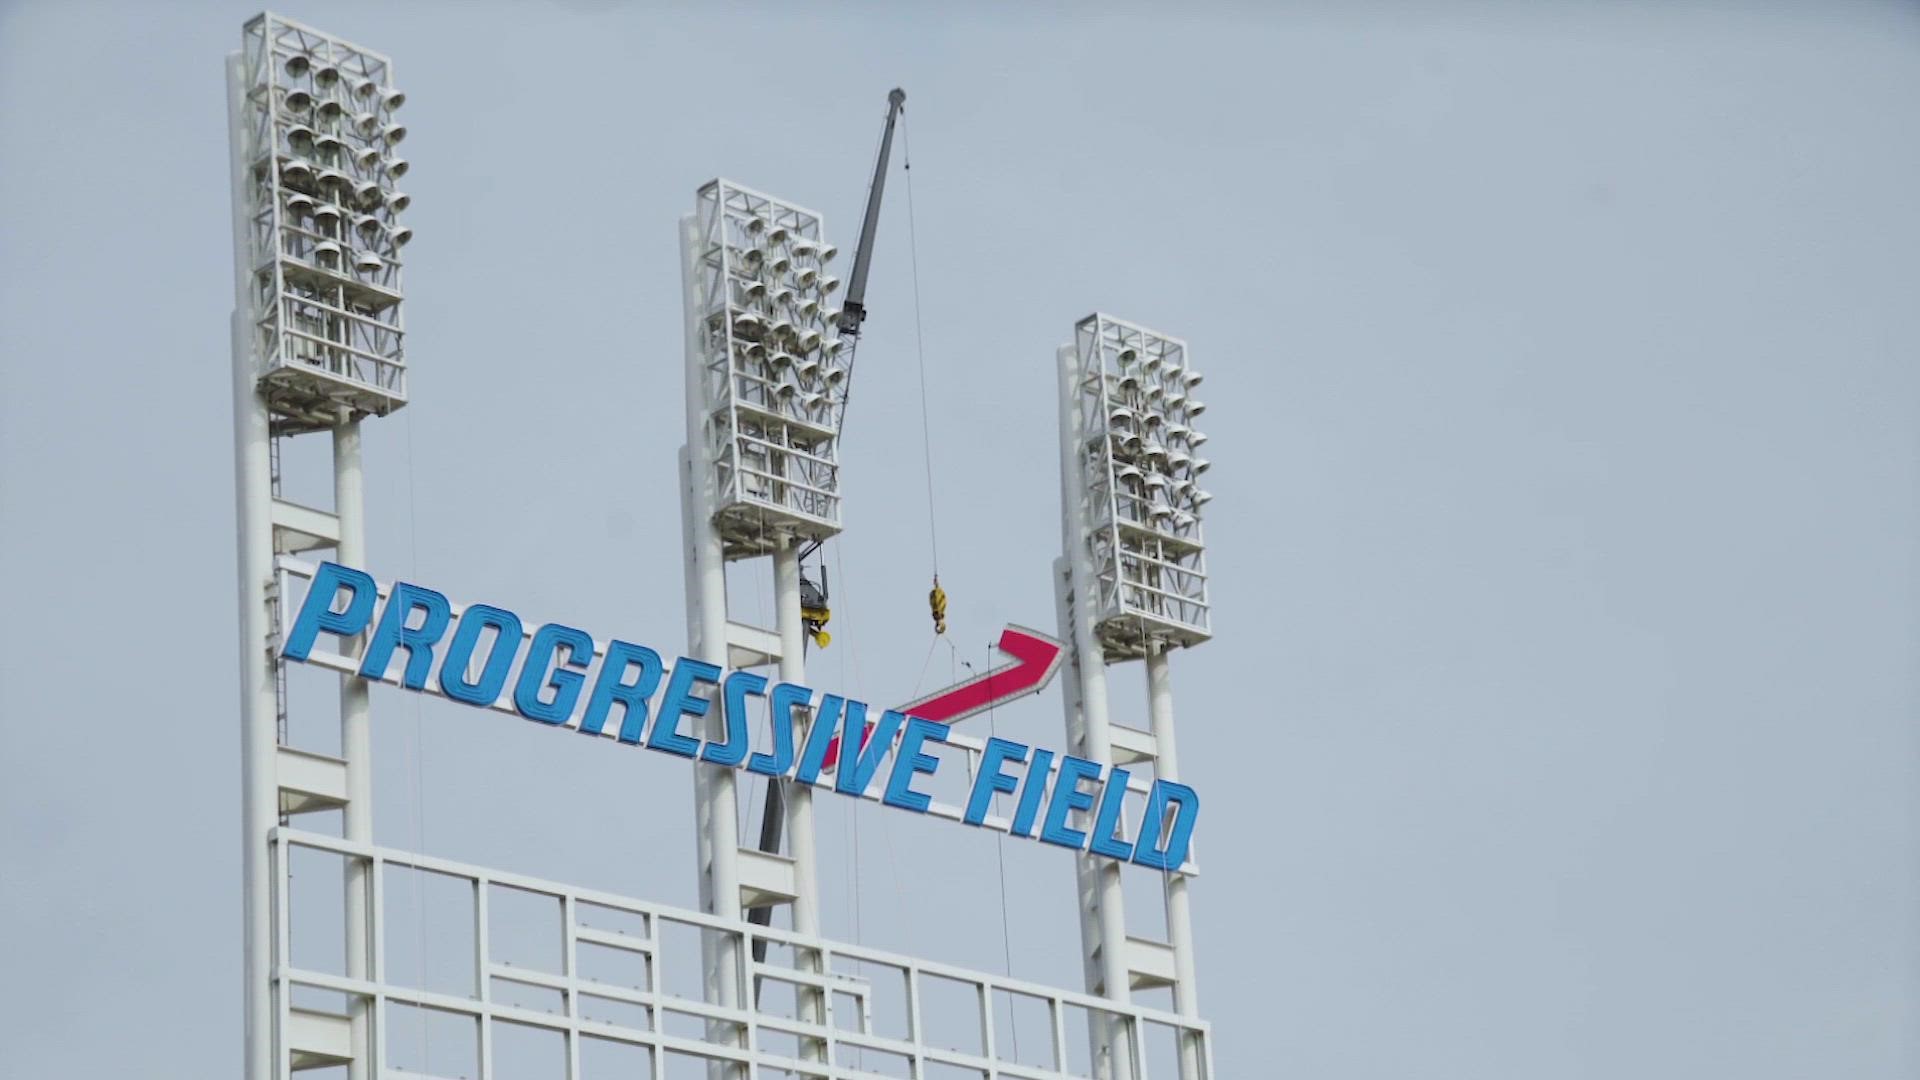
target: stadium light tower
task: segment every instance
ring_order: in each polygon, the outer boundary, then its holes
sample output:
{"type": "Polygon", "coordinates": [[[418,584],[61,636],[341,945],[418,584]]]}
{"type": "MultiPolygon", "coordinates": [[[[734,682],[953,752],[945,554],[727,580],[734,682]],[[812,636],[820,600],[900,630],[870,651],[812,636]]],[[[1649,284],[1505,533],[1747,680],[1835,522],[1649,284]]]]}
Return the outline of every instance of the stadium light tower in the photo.
{"type": "MultiPolygon", "coordinates": [[[[273,932],[275,911],[285,907],[271,863],[270,836],[285,816],[340,810],[346,841],[371,843],[371,773],[367,685],[357,677],[340,677],[341,756],[313,754],[286,745],[287,682],[279,651],[276,556],[327,548],[346,564],[365,565],[360,426],[366,416],[384,416],[407,403],[402,317],[402,251],[412,233],[399,219],[410,199],[395,186],[408,165],[394,150],[406,134],[394,115],[404,101],[386,57],[298,23],[264,12],[244,24],[242,48],[227,58],[236,295],[232,321],[238,526],[243,799],[245,1030],[247,1078],[279,1077],[289,1068],[344,1065],[354,1080],[375,1076],[371,999],[348,992],[345,1016],[294,1010],[278,969],[289,962],[273,932]],[[321,432],[331,435],[335,498],[331,512],[297,504],[281,497],[279,440],[321,432]]],[[[351,859],[346,872],[346,976],[370,978],[369,885],[364,864],[351,859]]]]}
{"type": "MultiPolygon", "coordinates": [[[[689,657],[733,669],[777,666],[779,681],[799,683],[805,679],[800,548],[840,532],[841,502],[837,446],[849,374],[832,304],[839,282],[827,271],[836,249],[824,239],[821,215],[718,178],[698,189],[695,212],[682,218],[687,440],[681,459],[684,528],[686,533],[689,657]],[[777,625],[770,630],[735,621],[728,616],[724,563],[761,556],[772,558],[777,625]]],[[[820,932],[812,788],[782,780],[768,791],[784,805],[787,855],[778,853],[778,840],[757,847],[740,844],[735,770],[702,764],[695,778],[701,904],[707,912],[735,920],[758,909],[789,906],[794,931],[813,937],[820,932]]],[[[714,936],[704,953],[708,999],[734,1008],[746,1007],[747,965],[734,942],[714,936]]],[[[814,1021],[826,1014],[818,992],[800,990],[800,1016],[814,1021]]],[[[804,1038],[802,1058],[824,1061],[825,1044],[804,1038]]],[[[713,708],[707,716],[711,737],[723,737],[722,709],[713,708]]]]}
{"type": "MultiPolygon", "coordinates": [[[[1185,342],[1098,312],[1077,323],[1073,343],[1057,350],[1061,376],[1063,555],[1056,565],[1057,608],[1073,671],[1063,695],[1069,741],[1078,755],[1119,766],[1150,766],[1156,779],[1178,780],[1168,652],[1210,639],[1202,511],[1211,496],[1198,485],[1210,464],[1199,452],[1207,437],[1195,427],[1206,406],[1193,395],[1203,377],[1190,366],[1185,342]],[[1135,659],[1147,664],[1148,728],[1143,731],[1110,722],[1105,665],[1135,659]]],[[[1167,942],[1127,936],[1118,863],[1081,854],[1078,858],[1080,921],[1088,991],[1125,1002],[1132,990],[1171,987],[1177,1014],[1198,1017],[1187,874],[1169,871],[1164,888],[1167,942]]],[[[1093,1041],[1108,1076],[1130,1076],[1126,1039],[1112,1032],[1093,1041]]],[[[1197,1037],[1182,1032],[1178,1048],[1182,1080],[1199,1078],[1205,1051],[1197,1037]]],[[[1160,823],[1142,822],[1141,836],[1158,834],[1160,823]]]]}

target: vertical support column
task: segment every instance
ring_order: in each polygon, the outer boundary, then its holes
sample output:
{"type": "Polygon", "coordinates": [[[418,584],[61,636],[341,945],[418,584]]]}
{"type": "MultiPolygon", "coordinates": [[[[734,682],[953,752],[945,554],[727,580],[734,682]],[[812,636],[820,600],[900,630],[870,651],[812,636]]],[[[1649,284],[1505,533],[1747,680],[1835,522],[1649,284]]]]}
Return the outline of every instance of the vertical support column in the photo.
{"type": "MultiPolygon", "coordinates": [[[[342,674],[339,680],[342,757],[345,761],[346,804],[343,810],[343,833],[346,840],[369,844],[373,843],[371,739],[369,711],[369,683],[354,675],[342,674]]],[[[341,421],[332,429],[335,505],[340,537],[335,551],[342,565],[366,567],[364,495],[361,449],[361,422],[343,408],[341,421]]],[[[344,903],[347,977],[363,979],[369,977],[369,863],[354,858],[347,862],[344,903]]],[[[370,1063],[369,1000],[356,996],[348,1000],[354,1056],[348,1067],[348,1080],[366,1080],[375,1074],[370,1063]]],[[[359,658],[365,639],[364,634],[342,643],[345,656],[359,658]]]]}
{"type": "Polygon", "coordinates": [[[278,820],[276,704],[269,612],[273,574],[270,437],[267,407],[257,392],[248,261],[246,83],[243,55],[234,52],[227,64],[234,219],[235,300],[231,331],[234,403],[242,770],[244,1078],[266,1080],[277,1075],[273,1035],[275,1002],[272,978],[272,886],[268,839],[278,820]]]}
{"type": "MultiPolygon", "coordinates": [[[[1187,875],[1174,870],[1165,877],[1166,922],[1175,965],[1174,1011],[1185,1017],[1198,1019],[1196,971],[1187,875]]],[[[1155,745],[1155,778],[1178,781],[1178,771],[1169,662],[1163,643],[1151,646],[1145,659],[1147,677],[1149,722],[1155,745]]],[[[1181,1080],[1200,1080],[1200,1048],[1196,1039],[1181,1037],[1179,1052],[1181,1080]]],[[[1142,830],[1158,827],[1159,823],[1142,822],[1142,830]]]]}
{"type": "MultiPolygon", "coordinates": [[[[1096,898],[1085,860],[1075,859],[1075,897],[1082,948],[1084,986],[1091,990],[1101,983],[1101,973],[1096,964],[1099,941],[1096,898]]],[[[1085,754],[1085,750],[1081,735],[1083,728],[1080,688],[1080,660],[1077,650],[1069,649],[1067,656],[1067,677],[1062,680],[1062,700],[1069,752],[1085,754]]],[[[1063,555],[1053,563],[1057,621],[1061,640],[1073,642],[1073,618],[1072,573],[1069,559],[1063,555]]],[[[1097,1063],[1101,1051],[1097,1041],[1092,1050],[1097,1063]]]]}
{"type": "MultiPolygon", "coordinates": [[[[812,938],[821,933],[814,818],[813,789],[808,785],[781,780],[774,790],[782,793],[788,848],[794,867],[795,898],[792,907],[793,930],[812,938]]],[[[800,596],[801,571],[798,538],[784,536],[773,556],[776,627],[780,642],[779,678],[784,683],[805,684],[805,635],[800,596]]],[[[825,1023],[825,1004],[818,992],[803,987],[798,990],[798,1018],[805,1023],[825,1023]]],[[[801,1054],[802,1060],[825,1061],[825,1045],[814,1040],[802,1039],[801,1054]]],[[[817,958],[795,958],[808,971],[819,972],[817,958]]]]}
{"type": "MultiPolygon", "coordinates": [[[[1063,492],[1066,496],[1065,551],[1073,593],[1070,641],[1079,675],[1081,742],[1088,758],[1107,766],[1112,763],[1104,656],[1094,632],[1093,611],[1097,589],[1086,533],[1085,488],[1077,363],[1073,346],[1059,348],[1063,492]]],[[[1084,884],[1094,896],[1101,984],[1098,992],[1117,1002],[1129,1001],[1130,985],[1127,968],[1127,946],[1119,865],[1113,860],[1078,854],[1084,884]]],[[[1123,1029],[1109,1030],[1107,1042],[1114,1078],[1131,1078],[1130,1047],[1123,1029]]]]}
{"type": "MultiPolygon", "coordinates": [[[[687,442],[682,456],[684,529],[688,548],[686,569],[690,656],[723,667],[727,663],[725,578],[722,541],[713,523],[715,471],[711,457],[713,442],[708,426],[701,334],[699,279],[700,240],[697,216],[687,214],[680,223],[685,315],[685,383],[687,442]]],[[[741,918],[738,870],[738,830],[735,770],[705,763],[695,764],[695,790],[701,904],[705,911],[733,921],[741,918]]],[[[702,935],[706,999],[733,1008],[741,1007],[739,942],[734,936],[709,932],[702,935]]],[[[706,736],[716,742],[725,741],[725,719],[717,697],[706,718],[706,736]]]]}

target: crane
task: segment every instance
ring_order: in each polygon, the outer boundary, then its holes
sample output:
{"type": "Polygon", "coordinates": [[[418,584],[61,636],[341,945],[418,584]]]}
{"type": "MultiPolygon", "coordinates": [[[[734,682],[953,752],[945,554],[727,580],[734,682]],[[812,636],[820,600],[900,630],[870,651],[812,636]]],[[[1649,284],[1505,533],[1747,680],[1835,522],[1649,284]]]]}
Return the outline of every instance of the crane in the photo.
{"type": "MultiPolygon", "coordinates": [[[[837,324],[843,339],[847,339],[847,393],[850,397],[853,354],[867,313],[864,302],[895,129],[905,101],[905,92],[896,86],[888,95],[888,109],[853,260],[853,266],[837,324]]],[[[824,627],[830,616],[824,563],[817,581],[805,577],[804,564],[820,547],[818,539],[803,550],[799,560],[802,566],[801,592],[804,624],[816,643],[824,647],[829,639],[824,627]]],[[[780,847],[784,822],[784,807],[778,778],[769,777],[757,846],[762,852],[776,853],[780,847]]],[[[761,926],[769,925],[773,908],[761,905],[748,910],[748,921],[761,926]]],[[[752,951],[756,962],[765,961],[766,940],[755,938],[752,951]]],[[[843,396],[841,412],[843,422],[846,400],[843,396]]]]}

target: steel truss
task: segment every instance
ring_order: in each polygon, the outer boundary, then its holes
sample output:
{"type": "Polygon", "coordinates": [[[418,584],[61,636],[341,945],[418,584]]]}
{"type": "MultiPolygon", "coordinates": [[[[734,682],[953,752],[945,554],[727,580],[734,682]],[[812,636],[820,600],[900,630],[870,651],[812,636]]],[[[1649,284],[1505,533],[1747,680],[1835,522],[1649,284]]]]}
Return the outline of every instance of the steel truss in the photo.
{"type": "MultiPolygon", "coordinates": [[[[1077,323],[1073,342],[1056,350],[1060,380],[1063,555],[1055,565],[1056,604],[1062,637],[1070,643],[1062,709],[1071,753],[1106,764],[1150,768],[1154,779],[1179,780],[1168,652],[1209,639],[1201,508],[1211,499],[1197,484],[1209,464],[1196,453],[1206,437],[1192,426],[1205,407],[1190,392],[1202,379],[1191,369],[1184,342],[1098,312],[1077,323]],[[1144,729],[1111,722],[1105,666],[1133,658],[1147,663],[1148,723],[1144,729]]],[[[1189,900],[1190,866],[1163,875],[1166,941],[1127,934],[1120,864],[1085,854],[1077,856],[1078,908],[1087,989],[1122,1003],[1136,990],[1170,988],[1178,1015],[1199,1017],[1189,900]]],[[[1091,1033],[1093,1054],[1107,1076],[1126,1077],[1138,1066],[1137,1049],[1121,1027],[1091,1033]]],[[[1203,1039],[1183,1035],[1178,1054],[1181,1080],[1212,1075],[1203,1039]]],[[[1158,835],[1165,822],[1141,821],[1137,831],[1142,839],[1158,835]]]]}

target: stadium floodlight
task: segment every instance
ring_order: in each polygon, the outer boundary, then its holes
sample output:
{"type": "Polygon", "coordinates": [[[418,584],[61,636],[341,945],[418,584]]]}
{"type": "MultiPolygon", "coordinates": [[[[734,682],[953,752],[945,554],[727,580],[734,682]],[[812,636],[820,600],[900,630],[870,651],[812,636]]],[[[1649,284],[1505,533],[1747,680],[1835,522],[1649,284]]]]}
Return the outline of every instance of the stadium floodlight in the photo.
{"type": "Polygon", "coordinates": [[[1194,452],[1206,437],[1193,428],[1193,418],[1205,408],[1188,393],[1199,377],[1189,362],[1183,341],[1098,313],[1078,323],[1073,353],[1084,449],[1080,454],[1087,495],[1090,554],[1100,591],[1094,599],[1100,641],[1108,662],[1142,657],[1154,650],[1196,644],[1210,636],[1200,507],[1207,501],[1194,482],[1210,465],[1194,452]]]}
{"type": "MultiPolygon", "coordinates": [[[[1209,464],[1194,451],[1206,438],[1192,426],[1203,407],[1189,392],[1197,380],[1183,341],[1098,312],[1076,323],[1073,343],[1059,349],[1064,550],[1054,573],[1062,636],[1071,642],[1070,680],[1062,703],[1073,753],[1100,763],[1146,762],[1158,779],[1177,780],[1169,651],[1207,641],[1211,634],[1202,516],[1211,496],[1196,483],[1209,464]],[[1149,731],[1119,729],[1109,719],[1105,666],[1138,659],[1146,664],[1149,731]]],[[[1176,1013],[1196,1015],[1192,928],[1186,871],[1171,872],[1163,883],[1165,942],[1130,935],[1118,870],[1095,859],[1081,858],[1077,885],[1082,945],[1089,990],[1124,1002],[1139,987],[1171,987],[1176,1013]]],[[[1105,1055],[1107,1075],[1128,1076],[1134,1045],[1124,1027],[1089,1030],[1095,1060],[1105,1055]]],[[[1203,1047],[1183,1035],[1177,1039],[1178,1075],[1184,1080],[1202,1077],[1203,1047]]]]}
{"type": "MultiPolygon", "coordinates": [[[[260,645],[284,634],[275,600],[286,601],[275,554],[329,547],[342,565],[366,562],[360,421],[389,413],[407,404],[401,248],[412,235],[396,218],[408,201],[389,188],[393,177],[382,120],[366,121],[366,110],[398,98],[391,60],[347,41],[270,13],[246,22],[240,47],[227,61],[234,225],[235,309],[232,322],[242,634],[242,713],[247,1077],[279,1077],[316,1061],[314,1037],[289,1019],[283,971],[286,903],[272,868],[273,833],[295,815],[320,811],[340,814],[339,831],[346,843],[371,843],[371,741],[367,689],[349,677],[339,688],[340,744],[331,779],[323,788],[305,784],[282,737],[287,718],[281,657],[260,645]],[[280,440],[325,433],[333,443],[334,498],[329,512],[295,505],[280,493],[280,440]]],[[[375,994],[363,989],[379,975],[370,942],[374,888],[365,862],[349,861],[345,881],[343,973],[361,989],[344,992],[343,1031],[319,1054],[361,1076],[378,1073],[375,994]]]]}

